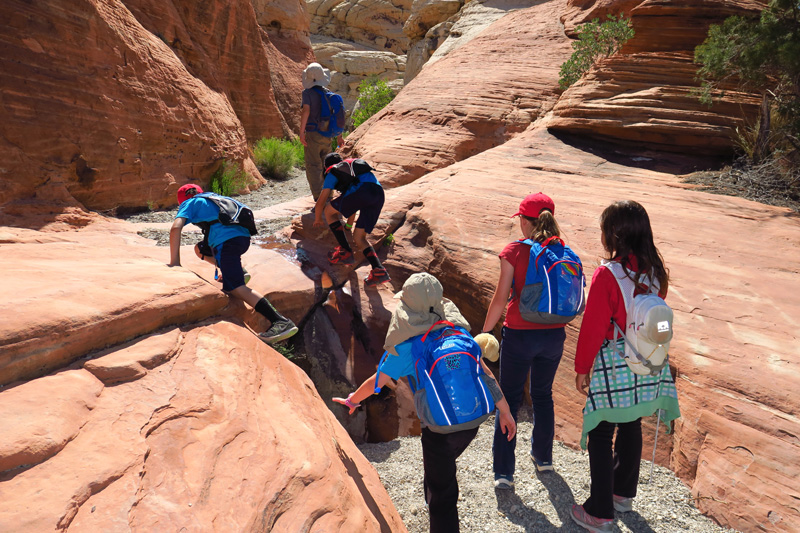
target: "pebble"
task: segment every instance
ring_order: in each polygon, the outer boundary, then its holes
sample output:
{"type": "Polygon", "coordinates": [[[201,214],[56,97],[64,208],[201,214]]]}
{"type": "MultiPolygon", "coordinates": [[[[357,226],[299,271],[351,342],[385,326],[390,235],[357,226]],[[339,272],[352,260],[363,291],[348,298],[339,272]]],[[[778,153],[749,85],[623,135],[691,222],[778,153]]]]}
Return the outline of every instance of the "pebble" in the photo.
{"type": "MultiPolygon", "coordinates": [[[[527,452],[532,428],[530,422],[521,422],[518,427],[517,470],[515,477],[515,490],[494,490],[491,448],[495,421],[491,417],[481,427],[476,438],[457,461],[460,493],[458,505],[462,533],[485,531],[496,533],[515,532],[586,532],[570,519],[571,504],[584,502],[589,492],[589,462],[587,452],[572,449],[559,442],[554,445],[555,472],[537,474],[527,452]]],[[[721,533],[734,531],[720,526],[697,511],[690,490],[667,468],[655,465],[653,479],[649,484],[650,461],[642,461],[639,486],[633,513],[617,514],[616,531],[627,532],[671,533],[676,532],[721,533]]],[[[401,437],[389,442],[361,444],[359,448],[376,469],[410,533],[425,533],[429,532],[428,515],[422,491],[422,455],[419,437],[401,437]]],[[[530,419],[530,414],[521,413],[520,420],[530,419]]]]}

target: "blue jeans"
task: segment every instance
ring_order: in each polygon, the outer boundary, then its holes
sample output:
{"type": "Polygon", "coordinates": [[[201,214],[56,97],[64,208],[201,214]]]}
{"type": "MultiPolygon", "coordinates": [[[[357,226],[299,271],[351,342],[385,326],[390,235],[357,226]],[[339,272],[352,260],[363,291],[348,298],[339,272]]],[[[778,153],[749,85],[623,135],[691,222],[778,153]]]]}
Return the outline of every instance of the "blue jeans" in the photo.
{"type": "MultiPolygon", "coordinates": [[[[552,384],[562,356],[566,334],[564,328],[529,330],[519,330],[503,327],[500,357],[500,386],[515,420],[522,401],[526,378],[530,371],[530,389],[533,411],[533,428],[531,442],[531,452],[538,461],[552,461],[552,448],[554,433],[554,408],[552,396],[552,384]]],[[[515,459],[516,437],[509,442],[499,427],[499,418],[496,419],[493,447],[493,469],[496,476],[513,477],[515,470],[515,459]]]]}

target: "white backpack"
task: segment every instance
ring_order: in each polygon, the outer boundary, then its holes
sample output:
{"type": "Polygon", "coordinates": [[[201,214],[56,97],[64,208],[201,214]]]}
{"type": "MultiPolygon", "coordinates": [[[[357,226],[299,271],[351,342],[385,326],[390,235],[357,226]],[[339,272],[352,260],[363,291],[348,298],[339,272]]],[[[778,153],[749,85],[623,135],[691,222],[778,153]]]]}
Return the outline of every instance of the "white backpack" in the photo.
{"type": "Polygon", "coordinates": [[[634,296],[635,286],[634,281],[627,276],[622,265],[618,262],[610,261],[602,264],[612,272],[616,279],[624,299],[627,318],[625,333],[615,321],[615,340],[617,332],[625,341],[624,358],[631,371],[639,375],[658,375],[668,363],[669,345],[673,335],[673,311],[658,294],[659,288],[658,281],[649,276],[641,280],[648,286],[651,292],[634,296]]]}

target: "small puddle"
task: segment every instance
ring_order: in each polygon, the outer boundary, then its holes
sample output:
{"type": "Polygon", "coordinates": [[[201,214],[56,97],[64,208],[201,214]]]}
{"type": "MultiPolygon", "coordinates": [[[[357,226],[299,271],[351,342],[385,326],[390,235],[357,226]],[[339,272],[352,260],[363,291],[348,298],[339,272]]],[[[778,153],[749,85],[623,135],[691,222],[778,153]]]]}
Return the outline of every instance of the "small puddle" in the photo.
{"type": "Polygon", "coordinates": [[[261,236],[254,238],[253,244],[263,248],[277,252],[286,259],[297,266],[301,266],[301,261],[298,259],[296,247],[293,243],[284,237],[280,237],[273,234],[262,237],[261,236]]]}

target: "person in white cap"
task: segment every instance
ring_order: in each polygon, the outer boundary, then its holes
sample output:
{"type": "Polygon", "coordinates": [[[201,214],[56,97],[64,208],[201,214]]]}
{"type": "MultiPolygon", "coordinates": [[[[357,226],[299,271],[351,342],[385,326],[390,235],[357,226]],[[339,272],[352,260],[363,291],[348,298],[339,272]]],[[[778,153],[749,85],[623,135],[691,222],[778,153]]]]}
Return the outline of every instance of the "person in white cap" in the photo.
{"type": "Polygon", "coordinates": [[[634,294],[647,293],[655,286],[662,298],[667,295],[669,275],[662,258],[654,243],[650,220],[643,206],[636,201],[616,201],[606,208],[600,217],[601,241],[607,254],[606,261],[595,270],[577,343],[574,363],[577,390],[587,396],[583,414],[581,446],[589,452],[591,482],[589,498],[581,505],[572,505],[572,520],[589,531],[614,531],[614,511],[623,513],[631,511],[638,484],[642,445],[641,417],[653,415],[657,410],[665,423],[680,416],[676,389],[668,365],[655,375],[635,375],[622,356],[625,352],[624,340],[616,335],[614,324],[628,324],[625,300],[613,271],[618,269],[624,273],[634,294]]]}
{"type": "MultiPolygon", "coordinates": [[[[324,68],[318,63],[310,63],[302,73],[302,82],[303,88],[300,133],[300,140],[304,147],[304,152],[306,175],[314,200],[318,199],[322,191],[323,179],[323,164],[325,156],[332,151],[331,138],[324,136],[318,132],[322,97],[319,90],[313,87],[327,87],[331,79],[330,71],[324,68]]],[[[343,138],[340,134],[336,140],[340,146],[344,143],[343,138]]]]}

